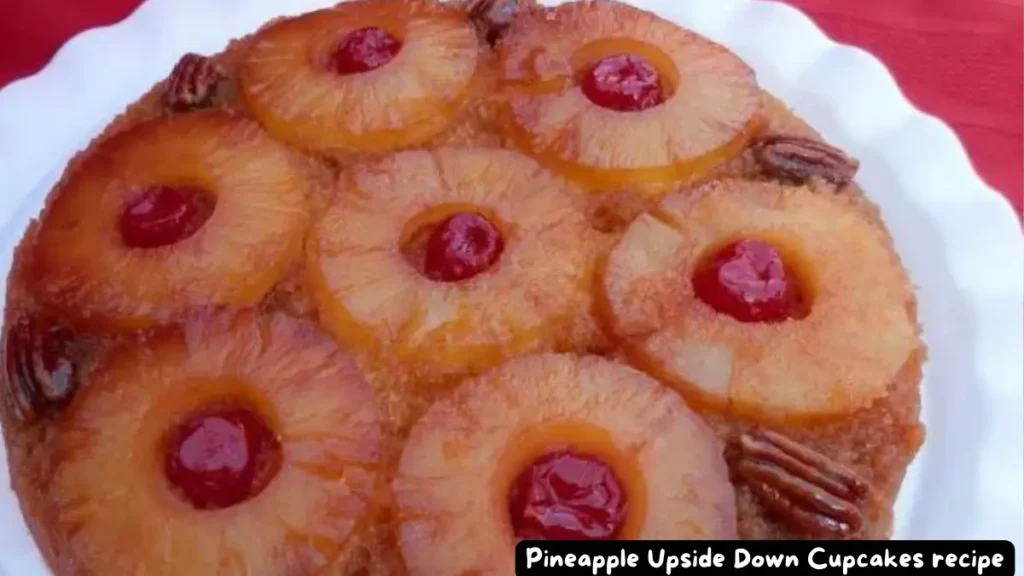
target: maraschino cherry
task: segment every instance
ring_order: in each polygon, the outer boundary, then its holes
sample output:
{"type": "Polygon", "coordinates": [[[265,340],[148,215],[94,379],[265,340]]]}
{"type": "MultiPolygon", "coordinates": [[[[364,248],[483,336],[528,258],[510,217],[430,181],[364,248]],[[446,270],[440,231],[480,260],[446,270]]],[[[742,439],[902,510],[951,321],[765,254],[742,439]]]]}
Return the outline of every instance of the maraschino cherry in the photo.
{"type": "Polygon", "coordinates": [[[190,237],[197,232],[213,213],[213,197],[204,190],[194,187],[174,187],[161,185],[148,187],[133,194],[122,207],[119,219],[120,235],[127,246],[138,248],[154,248],[174,244],[190,237]]]}
{"type": "Polygon", "coordinates": [[[172,431],[167,438],[164,469],[166,477],[177,493],[198,510],[213,510],[227,508],[241,503],[259,494],[276,474],[280,466],[281,448],[277,438],[260,416],[247,409],[231,406],[222,406],[196,412],[190,415],[172,431]]]}
{"type": "Polygon", "coordinates": [[[529,465],[516,479],[509,494],[509,512],[514,534],[520,540],[609,540],[617,537],[625,521],[627,500],[625,490],[611,468],[596,457],[569,450],[562,450],[542,456],[529,465]]]}
{"type": "Polygon", "coordinates": [[[767,243],[756,240],[743,240],[729,245],[721,249],[699,267],[692,280],[696,296],[717,311],[730,316],[742,322],[776,323],[806,317],[809,311],[804,301],[798,281],[787,267],[778,251],[767,243]]]}
{"type": "Polygon", "coordinates": [[[331,70],[340,75],[356,74],[371,71],[383,66],[395,58],[402,48],[402,42],[390,33],[378,27],[367,27],[350,32],[343,37],[335,50],[331,55],[329,65],[331,70]]]}
{"type": "Polygon", "coordinates": [[[583,75],[581,87],[583,92],[594,104],[609,109],[622,112],[630,112],[646,110],[662,103],[666,97],[658,70],[643,56],[623,54],[606,57],[596,63],[583,75]]]}
{"type": "Polygon", "coordinates": [[[424,264],[424,272],[427,277],[437,281],[454,282],[469,279],[487,270],[498,260],[504,249],[504,242],[500,232],[485,216],[472,212],[460,212],[448,217],[437,225],[431,233],[427,242],[424,264]]]}

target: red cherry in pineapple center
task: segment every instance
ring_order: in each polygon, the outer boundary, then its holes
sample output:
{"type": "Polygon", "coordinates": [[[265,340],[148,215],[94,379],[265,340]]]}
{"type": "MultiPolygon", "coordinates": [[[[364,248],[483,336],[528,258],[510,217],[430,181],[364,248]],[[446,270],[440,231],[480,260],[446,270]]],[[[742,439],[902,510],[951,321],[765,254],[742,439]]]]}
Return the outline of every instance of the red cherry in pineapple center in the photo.
{"type": "Polygon", "coordinates": [[[656,106],[664,102],[666,96],[658,70],[643,56],[623,54],[606,57],[594,64],[592,68],[584,74],[581,86],[583,92],[591,102],[602,107],[620,112],[642,111],[656,106]]]}
{"type": "Polygon", "coordinates": [[[626,519],[626,493],[612,469],[598,458],[568,450],[563,450],[544,455],[533,462],[516,479],[509,493],[509,513],[515,537],[522,540],[601,540],[616,539],[626,519]]]}
{"type": "Polygon", "coordinates": [[[367,72],[382,67],[395,58],[402,48],[402,42],[388,32],[378,27],[368,27],[353,31],[344,36],[331,56],[329,65],[331,70],[340,75],[346,75],[367,72]]]}
{"type": "Polygon", "coordinates": [[[244,502],[258,495],[275,476],[280,466],[281,450],[279,442],[262,418],[250,411],[240,407],[217,407],[194,413],[172,430],[167,439],[164,468],[166,478],[177,493],[197,509],[204,510],[222,509],[244,502]]]}
{"type": "Polygon", "coordinates": [[[471,278],[487,270],[497,261],[504,249],[504,242],[500,232],[488,219],[479,214],[471,212],[461,212],[453,215],[439,223],[432,231],[427,242],[424,263],[424,274],[434,281],[455,282],[471,278]]]}
{"type": "Polygon", "coordinates": [[[150,186],[132,195],[122,207],[119,218],[119,225],[121,237],[127,246],[138,248],[154,248],[174,244],[190,237],[197,232],[212,214],[214,206],[214,197],[203,189],[193,187],[150,186]]]}
{"type": "Polygon", "coordinates": [[[778,251],[770,245],[757,240],[745,240],[730,244],[717,252],[699,267],[693,278],[693,284],[696,296],[717,311],[743,322],[777,323],[790,319],[805,318],[809,312],[796,278],[787,267],[778,251]]]}

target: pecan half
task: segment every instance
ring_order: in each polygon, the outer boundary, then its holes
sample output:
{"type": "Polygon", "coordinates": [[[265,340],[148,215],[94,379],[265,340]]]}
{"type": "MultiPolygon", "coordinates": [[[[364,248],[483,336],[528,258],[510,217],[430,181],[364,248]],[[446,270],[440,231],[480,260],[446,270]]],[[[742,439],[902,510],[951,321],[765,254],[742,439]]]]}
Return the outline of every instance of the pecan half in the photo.
{"type": "Polygon", "coordinates": [[[465,4],[470,19],[474,24],[479,32],[492,47],[508,28],[515,18],[530,0],[468,0],[465,4]]]}
{"type": "Polygon", "coordinates": [[[753,155],[765,172],[778,179],[804,184],[815,178],[820,178],[839,188],[846,186],[852,181],[859,168],[859,162],[833,146],[808,138],[793,136],[776,135],[763,138],[753,146],[753,155]]]}
{"type": "Polygon", "coordinates": [[[780,434],[762,429],[756,429],[742,435],[737,443],[733,471],[737,480],[747,485],[769,513],[793,528],[819,538],[836,538],[847,537],[859,531],[864,521],[862,507],[871,492],[870,485],[853,471],[823,455],[780,434]]]}
{"type": "Polygon", "coordinates": [[[211,105],[219,84],[226,79],[226,73],[210,58],[191,53],[183,56],[175,66],[167,81],[163,98],[163,105],[167,110],[177,112],[186,111],[204,107],[211,105]]]}
{"type": "Polygon", "coordinates": [[[9,327],[6,337],[4,356],[5,380],[3,390],[6,403],[19,420],[29,423],[64,406],[72,397],[77,387],[75,340],[71,332],[62,326],[39,319],[23,318],[9,327]]]}

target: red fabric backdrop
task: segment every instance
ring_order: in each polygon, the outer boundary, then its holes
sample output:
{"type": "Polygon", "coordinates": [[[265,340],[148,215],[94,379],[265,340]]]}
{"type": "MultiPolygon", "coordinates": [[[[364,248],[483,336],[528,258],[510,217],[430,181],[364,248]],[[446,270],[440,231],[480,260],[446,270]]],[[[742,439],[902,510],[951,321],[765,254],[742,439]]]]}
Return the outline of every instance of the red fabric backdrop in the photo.
{"type": "MultiPolygon", "coordinates": [[[[977,168],[992,186],[1003,192],[1021,212],[1024,148],[1022,142],[1024,86],[1024,59],[1022,55],[1022,0],[784,0],[808,12],[834,39],[863,47],[880,57],[893,71],[907,95],[921,108],[943,118],[956,129],[969,151],[977,168]]],[[[38,71],[67,39],[86,28],[111,24],[124,18],[136,7],[140,0],[0,0],[0,86],[38,71]]]]}

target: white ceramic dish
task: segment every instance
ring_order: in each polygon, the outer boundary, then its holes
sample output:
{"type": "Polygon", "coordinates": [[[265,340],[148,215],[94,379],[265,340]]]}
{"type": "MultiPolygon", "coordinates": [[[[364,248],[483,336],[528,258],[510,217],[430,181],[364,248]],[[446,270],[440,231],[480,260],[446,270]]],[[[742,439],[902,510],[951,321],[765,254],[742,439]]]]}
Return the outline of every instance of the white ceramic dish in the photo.
{"type": "MultiPolygon", "coordinates": [[[[832,141],[863,161],[859,180],[880,207],[920,294],[920,313],[931,355],[925,372],[923,417],[928,427],[928,440],[909,472],[898,502],[896,538],[1010,539],[1019,550],[1024,542],[1024,395],[1024,254],[1020,223],[1008,203],[980,180],[951,129],[917,110],[905,99],[885,67],[864,51],[831,42],[806,16],[785,5],[757,0],[631,0],[730,47],[755,67],[762,85],[779,96],[832,141]]],[[[13,247],[69,158],[124,107],[161,79],[184,52],[216,53],[232,38],[250,33],[271,17],[299,13],[332,4],[332,0],[290,0],[285,11],[277,0],[148,0],[126,22],[85,33],[68,42],[44,71],[0,91],[0,273],[6,277],[13,247]]],[[[47,572],[29,536],[7,481],[6,459],[0,450],[0,576],[44,576],[47,572]]]]}

